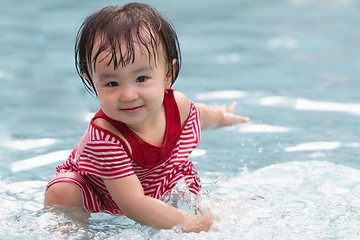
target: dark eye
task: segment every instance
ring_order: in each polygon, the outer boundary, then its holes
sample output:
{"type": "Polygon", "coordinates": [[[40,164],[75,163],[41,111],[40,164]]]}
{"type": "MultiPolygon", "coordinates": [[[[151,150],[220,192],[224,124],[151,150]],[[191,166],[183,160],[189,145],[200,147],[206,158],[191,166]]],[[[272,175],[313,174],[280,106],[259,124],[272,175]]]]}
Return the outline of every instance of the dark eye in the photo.
{"type": "Polygon", "coordinates": [[[109,82],[107,85],[111,87],[119,86],[120,85],[116,82],[109,82]]]}
{"type": "Polygon", "coordinates": [[[136,81],[139,82],[143,82],[148,78],[145,76],[141,76],[137,78],[136,81]]]}

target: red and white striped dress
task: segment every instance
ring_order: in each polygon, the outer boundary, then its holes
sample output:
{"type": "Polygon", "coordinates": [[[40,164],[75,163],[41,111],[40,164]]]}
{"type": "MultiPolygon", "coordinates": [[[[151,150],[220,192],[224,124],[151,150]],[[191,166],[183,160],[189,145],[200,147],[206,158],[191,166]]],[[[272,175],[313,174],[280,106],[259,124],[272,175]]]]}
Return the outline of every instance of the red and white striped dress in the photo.
{"type": "Polygon", "coordinates": [[[113,215],[122,215],[121,211],[111,197],[104,184],[103,179],[114,179],[136,174],[139,179],[144,190],[145,195],[160,199],[165,193],[173,188],[180,179],[184,179],[191,193],[197,194],[201,187],[200,179],[191,162],[186,160],[192,151],[198,146],[200,138],[200,114],[196,106],[191,101],[190,113],[182,128],[181,127],[179,111],[171,89],[166,89],[164,99],[167,121],[167,128],[163,145],[158,147],[145,142],[133,133],[126,130],[126,126],[107,117],[100,109],[93,119],[78,145],[71,153],[67,161],[56,168],[57,174],[55,178],[49,182],[48,187],[59,182],[70,182],[79,187],[83,195],[85,209],[91,213],[100,212],[109,213],[113,215]],[[99,116],[109,121],[120,131],[130,144],[132,152],[130,151],[124,141],[116,135],[95,125],[93,120],[99,116]]]}

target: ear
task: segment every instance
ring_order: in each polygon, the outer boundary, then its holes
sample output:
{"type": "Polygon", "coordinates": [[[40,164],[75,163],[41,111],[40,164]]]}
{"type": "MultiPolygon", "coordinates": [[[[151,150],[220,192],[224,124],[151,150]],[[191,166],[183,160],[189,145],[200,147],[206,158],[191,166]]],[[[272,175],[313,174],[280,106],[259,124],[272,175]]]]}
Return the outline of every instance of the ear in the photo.
{"type": "Polygon", "coordinates": [[[83,73],[82,75],[83,79],[84,77],[83,81],[86,86],[86,88],[91,87],[88,90],[93,93],[97,96],[97,92],[93,83],[91,79],[88,75],[89,74],[83,73]],[[85,78],[86,81],[84,81],[85,78]]]}
{"type": "Polygon", "coordinates": [[[83,78],[85,78],[90,84],[89,76],[85,73],[82,74],[83,78]]]}
{"type": "Polygon", "coordinates": [[[85,73],[82,74],[83,78],[85,78],[89,85],[94,89],[96,88],[94,86],[92,80],[90,80],[90,77],[85,73]]]}
{"type": "Polygon", "coordinates": [[[178,61],[177,59],[173,59],[171,63],[169,63],[168,71],[166,75],[166,78],[165,83],[167,88],[170,88],[173,82],[173,77],[175,73],[178,66],[178,61]]]}

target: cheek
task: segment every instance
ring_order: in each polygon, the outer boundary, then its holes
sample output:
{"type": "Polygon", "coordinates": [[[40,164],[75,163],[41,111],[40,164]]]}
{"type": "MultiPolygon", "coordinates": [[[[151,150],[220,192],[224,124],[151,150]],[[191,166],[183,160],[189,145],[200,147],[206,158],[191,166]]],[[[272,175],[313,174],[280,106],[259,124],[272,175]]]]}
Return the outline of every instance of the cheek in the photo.
{"type": "Polygon", "coordinates": [[[163,89],[162,91],[157,90],[159,91],[152,91],[152,92],[145,95],[146,100],[149,102],[150,102],[155,105],[159,105],[159,104],[161,105],[163,101],[164,97],[164,93],[163,89]]]}
{"type": "Polygon", "coordinates": [[[103,108],[107,106],[111,105],[112,102],[110,96],[105,94],[102,94],[101,92],[99,93],[98,94],[97,98],[101,108],[103,108]]]}
{"type": "Polygon", "coordinates": [[[103,99],[98,97],[98,101],[101,109],[102,109],[106,108],[106,104],[107,105],[104,101],[103,99]]]}

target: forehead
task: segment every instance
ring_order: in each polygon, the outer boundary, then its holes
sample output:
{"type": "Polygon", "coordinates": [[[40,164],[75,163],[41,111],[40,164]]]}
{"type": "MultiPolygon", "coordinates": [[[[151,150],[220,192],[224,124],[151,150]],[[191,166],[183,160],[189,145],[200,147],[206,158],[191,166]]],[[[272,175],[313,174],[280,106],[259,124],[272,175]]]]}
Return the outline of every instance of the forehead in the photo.
{"type": "Polygon", "coordinates": [[[94,41],[91,56],[91,69],[96,71],[96,65],[100,64],[109,66],[113,65],[114,69],[120,67],[124,67],[137,61],[148,61],[149,65],[155,65],[165,62],[167,57],[164,50],[163,45],[159,39],[153,35],[151,31],[144,29],[141,31],[131,31],[130,34],[121,36],[115,39],[107,37],[107,34],[97,34],[94,41]]]}

